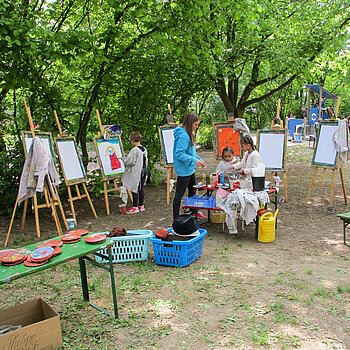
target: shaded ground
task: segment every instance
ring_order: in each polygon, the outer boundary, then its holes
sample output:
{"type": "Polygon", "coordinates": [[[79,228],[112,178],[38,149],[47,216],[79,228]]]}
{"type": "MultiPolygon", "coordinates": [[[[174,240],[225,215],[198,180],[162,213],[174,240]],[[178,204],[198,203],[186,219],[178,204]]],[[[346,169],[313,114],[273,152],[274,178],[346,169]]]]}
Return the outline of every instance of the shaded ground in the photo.
{"type": "MultiPolygon", "coordinates": [[[[206,223],[201,226],[208,230],[201,257],[186,268],[161,267],[155,264],[151,246],[148,262],[115,265],[120,320],[113,320],[97,312],[82,301],[78,262],[73,261],[44,272],[1,287],[1,308],[41,296],[60,313],[65,349],[286,349],[350,349],[350,295],[349,268],[350,248],[343,245],[341,221],[334,215],[328,214],[330,189],[315,187],[307,208],[304,203],[313,172],[311,167],[312,149],[305,144],[288,148],[288,203],[281,203],[275,242],[264,245],[255,241],[253,224],[242,230],[240,224],[238,236],[232,236],[223,231],[221,224],[206,223]]],[[[150,229],[154,231],[171,224],[171,207],[166,205],[165,184],[158,188],[146,186],[146,212],[130,216],[119,214],[117,209],[120,199],[116,197],[111,200],[111,216],[106,217],[103,198],[94,198],[94,204],[99,218],[95,220],[85,202],[75,204],[80,227],[94,231],[106,231],[118,225],[131,229],[150,229]]],[[[112,305],[108,275],[92,267],[88,270],[92,300],[111,309],[112,305]]],[[[29,215],[24,233],[19,230],[20,221],[16,219],[8,247],[16,247],[36,241],[33,216],[29,215]]],[[[40,212],[42,239],[55,236],[55,227],[47,209],[40,212]]],[[[350,211],[344,203],[339,177],[337,175],[334,205],[337,213],[350,211]]],[[[208,165],[207,171],[213,171],[215,167],[212,152],[201,152],[208,165]]],[[[9,223],[9,217],[1,217],[1,244],[3,244],[9,223]]],[[[349,179],[350,169],[349,165],[344,167],[344,178],[349,179]]]]}

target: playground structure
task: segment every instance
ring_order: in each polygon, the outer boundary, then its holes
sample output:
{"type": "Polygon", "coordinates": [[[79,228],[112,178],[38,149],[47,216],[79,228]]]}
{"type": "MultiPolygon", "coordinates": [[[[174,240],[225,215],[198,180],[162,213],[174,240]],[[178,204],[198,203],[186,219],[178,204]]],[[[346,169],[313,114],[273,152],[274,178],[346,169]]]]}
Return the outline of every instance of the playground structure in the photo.
{"type": "Polygon", "coordinates": [[[323,120],[327,120],[336,119],[338,115],[340,102],[341,98],[333,94],[325,89],[321,86],[317,85],[304,85],[308,89],[307,98],[307,118],[304,118],[303,125],[303,136],[305,140],[316,137],[319,121],[323,120]],[[328,100],[332,100],[332,107],[327,107],[325,102],[323,99],[328,100]],[[313,94],[318,95],[318,99],[315,99],[316,104],[315,105],[311,99],[313,94]]]}

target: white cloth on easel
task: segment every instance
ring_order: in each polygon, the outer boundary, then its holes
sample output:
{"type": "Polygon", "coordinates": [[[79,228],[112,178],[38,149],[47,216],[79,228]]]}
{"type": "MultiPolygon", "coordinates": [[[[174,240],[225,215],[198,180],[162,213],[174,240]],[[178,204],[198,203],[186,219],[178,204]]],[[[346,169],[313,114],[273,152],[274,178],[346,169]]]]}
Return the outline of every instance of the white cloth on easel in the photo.
{"type": "Polygon", "coordinates": [[[348,133],[348,124],[346,119],[344,119],[339,121],[338,127],[334,133],[332,138],[334,142],[335,148],[335,150],[339,153],[340,161],[340,166],[341,166],[347,162],[348,158],[348,152],[350,148],[348,133]]]}
{"type": "Polygon", "coordinates": [[[33,197],[36,192],[43,192],[45,177],[47,175],[49,180],[54,187],[59,185],[61,183],[54,164],[51,153],[48,152],[42,140],[38,137],[34,137],[26,158],[20,181],[18,197],[18,205],[27,198],[33,197]]]}
{"type": "Polygon", "coordinates": [[[250,133],[250,130],[247,124],[245,119],[241,118],[235,118],[234,123],[234,129],[235,129],[244,133],[250,133]]]}

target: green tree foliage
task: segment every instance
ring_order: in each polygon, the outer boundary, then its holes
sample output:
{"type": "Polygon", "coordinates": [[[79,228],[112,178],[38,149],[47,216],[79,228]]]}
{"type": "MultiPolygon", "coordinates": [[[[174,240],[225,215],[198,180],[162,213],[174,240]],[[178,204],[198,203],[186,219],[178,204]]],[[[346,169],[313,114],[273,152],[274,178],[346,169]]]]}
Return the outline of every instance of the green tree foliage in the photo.
{"type": "Polygon", "coordinates": [[[349,9],[342,1],[320,2],[316,0],[302,1],[264,0],[260,1],[240,0],[234,2],[222,0],[214,2],[210,1],[186,1],[186,5],[177,1],[173,8],[178,18],[182,15],[193,19],[179,22],[177,26],[181,27],[181,32],[171,32],[170,38],[177,49],[182,44],[181,54],[186,58],[187,64],[194,70],[200,70],[211,79],[228,113],[232,113],[236,117],[241,117],[248,107],[265,99],[287,86],[312,65],[315,59],[325,50],[334,50],[339,47],[347,33],[346,26],[349,21],[349,9]]]}

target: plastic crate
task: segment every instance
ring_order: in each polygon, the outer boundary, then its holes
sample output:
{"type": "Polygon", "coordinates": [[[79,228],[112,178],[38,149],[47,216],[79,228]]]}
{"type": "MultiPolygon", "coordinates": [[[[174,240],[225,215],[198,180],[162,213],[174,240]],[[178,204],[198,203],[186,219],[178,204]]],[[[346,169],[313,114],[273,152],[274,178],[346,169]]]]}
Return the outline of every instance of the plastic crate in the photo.
{"type": "MultiPolygon", "coordinates": [[[[136,261],[142,261],[148,259],[148,255],[149,241],[153,234],[152,230],[128,230],[126,236],[114,237],[109,238],[115,243],[112,247],[112,253],[113,263],[127,262],[136,261]]],[[[98,262],[107,263],[109,260],[95,255],[95,260],[98,262]]],[[[108,252],[107,248],[99,251],[97,252],[107,256],[108,256],[108,252]]]]}
{"type": "Polygon", "coordinates": [[[193,197],[186,197],[185,195],[185,206],[195,207],[206,208],[212,208],[216,206],[216,197],[194,195],[193,197]]]}
{"type": "Polygon", "coordinates": [[[155,236],[151,237],[150,241],[152,242],[156,264],[160,265],[171,266],[184,267],[188,265],[194,261],[201,256],[202,252],[203,244],[205,235],[207,234],[207,230],[203,229],[199,229],[200,235],[191,239],[187,241],[177,241],[175,240],[170,242],[164,241],[160,239],[155,236]]]}

